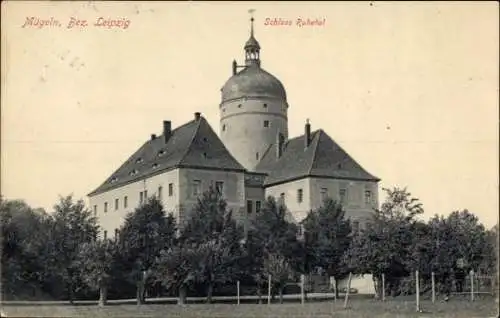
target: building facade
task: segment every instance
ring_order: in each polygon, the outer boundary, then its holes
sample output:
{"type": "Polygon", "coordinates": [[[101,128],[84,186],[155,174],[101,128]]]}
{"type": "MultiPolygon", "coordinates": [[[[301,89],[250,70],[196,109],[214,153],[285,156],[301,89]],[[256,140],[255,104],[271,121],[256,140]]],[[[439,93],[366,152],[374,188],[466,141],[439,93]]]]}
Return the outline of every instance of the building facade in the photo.
{"type": "Polygon", "coordinates": [[[346,210],[346,215],[356,222],[364,223],[378,204],[378,185],[379,179],[366,171],[322,129],[312,130],[308,120],[304,126],[304,135],[289,138],[287,116],[289,108],[285,87],[277,78],[261,67],[260,46],[254,35],[252,19],[250,37],[244,46],[245,64],[240,66],[233,60],[232,75],[223,86],[221,91],[219,136],[200,113],[195,113],[193,120],[172,130],[170,121],[163,121],[163,132],[161,136],[153,135],[101,185],[89,194],[89,204],[98,218],[105,233],[112,233],[122,224],[127,213],[132,211],[152,195],[160,198],[167,212],[173,212],[180,225],[187,220],[191,209],[200,195],[212,185],[223,194],[236,220],[245,224],[259,212],[267,196],[273,196],[283,201],[295,222],[301,222],[310,210],[317,209],[327,197],[340,201],[346,210]]]}

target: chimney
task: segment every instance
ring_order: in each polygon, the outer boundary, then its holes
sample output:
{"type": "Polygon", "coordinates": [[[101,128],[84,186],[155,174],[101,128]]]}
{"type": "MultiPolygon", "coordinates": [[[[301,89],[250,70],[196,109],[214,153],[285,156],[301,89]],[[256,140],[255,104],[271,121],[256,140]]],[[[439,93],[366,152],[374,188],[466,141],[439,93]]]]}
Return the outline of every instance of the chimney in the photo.
{"type": "Polygon", "coordinates": [[[156,138],[156,134],[151,134],[151,140],[155,140],[156,138]]]}
{"type": "Polygon", "coordinates": [[[232,74],[235,75],[237,71],[237,64],[236,60],[233,60],[232,65],[232,74]]]}
{"type": "Polygon", "coordinates": [[[201,115],[201,113],[199,112],[195,112],[194,115],[195,120],[198,121],[200,119],[201,115]]]}
{"type": "Polygon", "coordinates": [[[305,141],[305,148],[306,148],[310,145],[311,139],[311,126],[309,122],[309,119],[306,120],[305,129],[305,135],[304,133],[305,141]]]}
{"type": "Polygon", "coordinates": [[[163,130],[164,140],[166,144],[171,136],[171,121],[168,121],[164,120],[163,123],[163,130]]]}
{"type": "Polygon", "coordinates": [[[277,158],[278,160],[281,156],[283,151],[284,142],[284,138],[283,134],[281,134],[278,130],[277,137],[276,145],[277,147],[277,158]]]}

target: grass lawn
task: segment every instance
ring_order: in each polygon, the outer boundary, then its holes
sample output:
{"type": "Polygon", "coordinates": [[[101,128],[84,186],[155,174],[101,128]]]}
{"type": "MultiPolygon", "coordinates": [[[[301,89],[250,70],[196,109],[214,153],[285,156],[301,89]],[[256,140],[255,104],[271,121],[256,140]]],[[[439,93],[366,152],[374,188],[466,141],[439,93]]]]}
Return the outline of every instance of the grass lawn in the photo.
{"type": "Polygon", "coordinates": [[[421,302],[422,313],[416,313],[415,301],[389,300],[384,302],[368,299],[354,299],[349,302],[349,309],[344,309],[342,300],[335,301],[312,302],[302,305],[298,303],[272,304],[243,304],[239,305],[231,304],[189,304],[183,307],[171,304],[148,304],[139,306],[131,304],[112,304],[102,308],[92,305],[2,305],[2,312],[8,317],[149,317],[217,317],[221,318],[256,317],[274,317],[278,318],[311,317],[317,318],[328,317],[462,317],[466,318],[479,317],[497,317],[498,313],[497,304],[492,298],[483,298],[473,302],[463,299],[454,299],[447,302],[437,302],[433,305],[428,299],[421,302]]]}

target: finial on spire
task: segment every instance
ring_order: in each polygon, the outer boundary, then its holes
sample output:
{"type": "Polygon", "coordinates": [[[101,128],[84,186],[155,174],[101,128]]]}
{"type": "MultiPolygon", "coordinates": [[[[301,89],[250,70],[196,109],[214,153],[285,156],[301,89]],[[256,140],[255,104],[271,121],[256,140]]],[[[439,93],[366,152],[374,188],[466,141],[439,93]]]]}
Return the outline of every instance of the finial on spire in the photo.
{"type": "Polygon", "coordinates": [[[253,38],[254,32],[254,19],[253,14],[255,11],[255,9],[249,9],[248,11],[251,16],[251,20],[250,18],[251,24],[251,35],[253,38]]]}

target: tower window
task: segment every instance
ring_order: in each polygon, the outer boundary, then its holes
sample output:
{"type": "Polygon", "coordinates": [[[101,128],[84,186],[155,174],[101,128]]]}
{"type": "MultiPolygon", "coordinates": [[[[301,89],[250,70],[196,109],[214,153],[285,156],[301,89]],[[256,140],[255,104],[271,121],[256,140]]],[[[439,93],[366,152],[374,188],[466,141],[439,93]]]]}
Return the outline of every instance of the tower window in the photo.
{"type": "Polygon", "coordinates": [[[268,105],[265,103],[263,105],[264,108],[267,108],[268,105]]]}
{"type": "Polygon", "coordinates": [[[267,128],[268,126],[269,128],[269,121],[268,120],[264,120],[263,125],[263,126],[267,128]]]}
{"type": "Polygon", "coordinates": [[[225,131],[226,130],[226,126],[225,123],[222,127],[222,131],[225,131]]]}
{"type": "Polygon", "coordinates": [[[259,152],[257,152],[256,155],[256,160],[259,160],[259,152]]]}
{"type": "Polygon", "coordinates": [[[239,103],[238,108],[241,108],[242,106],[242,104],[240,104],[239,103]]]}

